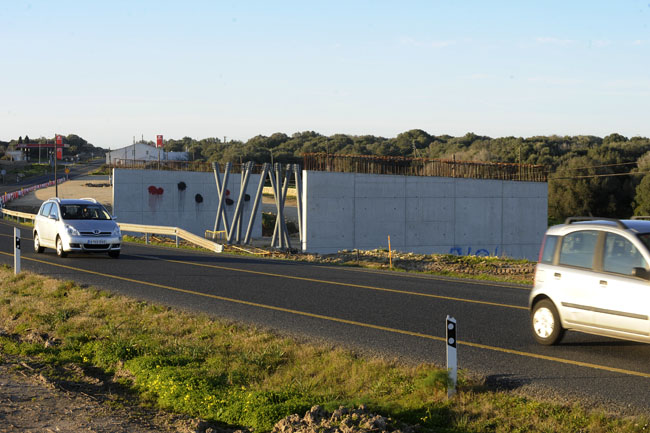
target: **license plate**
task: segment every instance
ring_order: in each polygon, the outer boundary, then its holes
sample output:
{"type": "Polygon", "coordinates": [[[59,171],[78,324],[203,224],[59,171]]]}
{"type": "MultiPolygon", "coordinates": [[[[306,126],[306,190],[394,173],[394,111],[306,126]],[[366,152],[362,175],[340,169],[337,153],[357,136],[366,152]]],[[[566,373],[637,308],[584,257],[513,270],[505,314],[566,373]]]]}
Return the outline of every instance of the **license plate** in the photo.
{"type": "Polygon", "coordinates": [[[102,245],[106,244],[106,241],[104,240],[89,240],[87,243],[89,244],[102,245]]]}

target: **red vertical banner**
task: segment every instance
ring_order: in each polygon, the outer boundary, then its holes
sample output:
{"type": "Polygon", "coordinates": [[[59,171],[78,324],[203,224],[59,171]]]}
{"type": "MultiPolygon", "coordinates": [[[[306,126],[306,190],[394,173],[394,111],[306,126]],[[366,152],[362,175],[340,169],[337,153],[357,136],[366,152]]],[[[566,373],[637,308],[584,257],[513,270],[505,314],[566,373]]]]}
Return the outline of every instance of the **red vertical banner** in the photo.
{"type": "Polygon", "coordinates": [[[55,146],[56,150],[56,157],[58,160],[62,160],[63,137],[60,135],[56,135],[56,142],[55,146]]]}
{"type": "Polygon", "coordinates": [[[157,135],[157,147],[163,147],[163,135],[157,135]]]}

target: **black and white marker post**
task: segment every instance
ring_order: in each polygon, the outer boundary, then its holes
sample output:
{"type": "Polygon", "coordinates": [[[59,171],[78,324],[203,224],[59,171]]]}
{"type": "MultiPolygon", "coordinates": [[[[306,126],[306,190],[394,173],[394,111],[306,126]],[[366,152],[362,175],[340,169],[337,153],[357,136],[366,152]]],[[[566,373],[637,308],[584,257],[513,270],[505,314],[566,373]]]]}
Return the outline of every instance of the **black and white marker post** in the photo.
{"type": "Polygon", "coordinates": [[[16,275],[20,273],[21,269],[20,268],[20,229],[16,228],[14,228],[14,240],[15,238],[14,247],[14,272],[16,275]]]}
{"type": "Polygon", "coordinates": [[[448,394],[448,399],[455,395],[457,382],[457,370],[458,366],[457,361],[457,324],[455,318],[448,316],[447,315],[446,322],[447,359],[447,368],[449,377],[448,394]]]}

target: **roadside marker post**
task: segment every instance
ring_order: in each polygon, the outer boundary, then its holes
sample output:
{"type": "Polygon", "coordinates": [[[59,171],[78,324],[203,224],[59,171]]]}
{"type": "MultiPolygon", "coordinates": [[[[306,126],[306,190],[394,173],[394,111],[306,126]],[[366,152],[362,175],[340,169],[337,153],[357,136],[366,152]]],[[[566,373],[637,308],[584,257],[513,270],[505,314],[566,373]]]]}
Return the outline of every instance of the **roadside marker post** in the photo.
{"type": "Polygon", "coordinates": [[[14,240],[15,238],[14,247],[14,274],[18,275],[21,271],[20,250],[21,249],[20,244],[20,229],[14,227],[14,240]]]}
{"type": "Polygon", "coordinates": [[[448,315],[446,319],[446,330],[447,352],[447,367],[449,378],[448,390],[447,394],[449,399],[456,394],[457,378],[457,371],[458,367],[457,358],[457,324],[456,319],[448,315]]]}

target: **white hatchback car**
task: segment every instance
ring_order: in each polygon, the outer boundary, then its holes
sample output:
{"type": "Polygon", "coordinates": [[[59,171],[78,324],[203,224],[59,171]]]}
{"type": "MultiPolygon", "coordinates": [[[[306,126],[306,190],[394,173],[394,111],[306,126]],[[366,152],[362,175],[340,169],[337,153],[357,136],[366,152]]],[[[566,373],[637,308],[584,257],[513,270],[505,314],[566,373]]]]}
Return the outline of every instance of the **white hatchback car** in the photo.
{"type": "Polygon", "coordinates": [[[639,219],[624,220],[586,217],[573,217],[567,219],[564,224],[550,227],[544,237],[536,270],[534,284],[529,300],[533,335],[540,344],[550,345],[559,342],[566,329],[635,341],[650,342],[650,221],[639,219]]]}
{"type": "Polygon", "coordinates": [[[44,247],[54,248],[59,257],[66,257],[69,252],[91,252],[95,253],[106,252],[110,257],[118,258],[120,254],[122,238],[120,228],[106,209],[94,199],[87,198],[81,199],[66,199],[52,198],[43,202],[35,218],[33,231],[34,245],[34,252],[39,253],[43,252],[44,247]]]}

